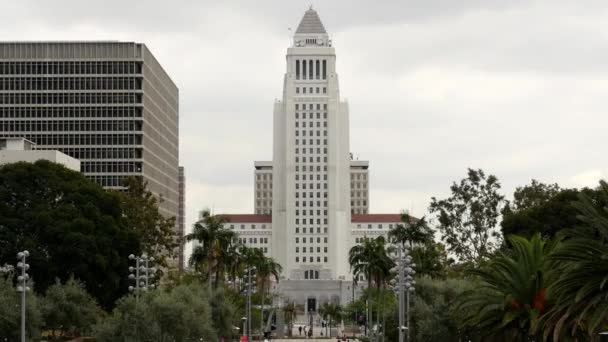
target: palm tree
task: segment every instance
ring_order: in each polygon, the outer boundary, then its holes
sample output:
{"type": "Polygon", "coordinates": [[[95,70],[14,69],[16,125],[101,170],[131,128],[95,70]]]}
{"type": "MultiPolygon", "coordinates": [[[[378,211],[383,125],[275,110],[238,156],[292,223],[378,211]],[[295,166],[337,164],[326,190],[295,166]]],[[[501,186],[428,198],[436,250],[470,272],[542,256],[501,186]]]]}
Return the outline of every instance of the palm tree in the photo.
{"type": "Polygon", "coordinates": [[[283,309],[284,315],[284,320],[288,327],[288,336],[292,338],[293,324],[293,323],[296,317],[296,313],[297,309],[295,304],[296,303],[293,302],[286,304],[283,309]]]}
{"type": "MultiPolygon", "coordinates": [[[[263,252],[261,258],[258,259],[258,263],[256,265],[256,271],[258,288],[260,289],[261,297],[262,327],[262,333],[264,333],[264,315],[265,297],[266,295],[265,290],[270,288],[270,283],[272,278],[274,277],[275,281],[279,282],[279,277],[282,270],[282,266],[273,259],[275,258],[263,256],[263,252]]],[[[260,249],[256,249],[258,251],[262,252],[260,249]]]]}
{"type": "Polygon", "coordinates": [[[425,217],[418,219],[414,218],[404,211],[401,215],[401,223],[396,225],[389,233],[389,240],[395,243],[401,243],[404,247],[407,243],[411,248],[413,244],[423,244],[433,240],[433,232],[428,226],[425,217]]]}
{"type": "Polygon", "coordinates": [[[196,247],[190,260],[190,264],[198,268],[202,264],[206,264],[206,277],[210,286],[212,277],[215,274],[215,282],[214,287],[217,287],[225,267],[226,254],[237,235],[231,230],[223,228],[226,221],[225,217],[211,214],[209,210],[204,210],[202,214],[202,219],[194,224],[193,232],[185,236],[187,241],[197,240],[201,245],[196,247]]]}
{"type": "Polygon", "coordinates": [[[556,280],[548,289],[548,294],[555,304],[543,318],[546,338],[552,334],[555,341],[564,335],[566,330],[573,337],[579,336],[580,340],[591,340],[593,336],[597,336],[598,332],[608,327],[608,307],[606,300],[608,293],[608,183],[601,181],[597,192],[598,198],[594,199],[583,192],[579,195],[579,200],[574,204],[580,213],[579,219],[584,224],[577,228],[562,231],[565,239],[550,258],[554,263],[554,273],[556,280]]]}
{"type": "Polygon", "coordinates": [[[551,249],[542,239],[540,234],[535,234],[530,240],[517,236],[510,236],[509,240],[512,246],[512,250],[498,253],[485,267],[469,271],[472,275],[477,277],[480,283],[475,289],[464,293],[460,296],[454,308],[454,315],[460,319],[460,323],[463,328],[471,328],[494,338],[505,338],[510,340],[525,341],[540,340],[534,329],[538,322],[539,317],[545,312],[547,302],[545,297],[546,289],[545,272],[548,268],[548,255],[551,249]]]}
{"type": "Polygon", "coordinates": [[[324,320],[325,318],[328,322],[329,334],[328,332],[327,337],[331,337],[331,331],[333,324],[331,323],[336,322],[341,320],[343,316],[343,308],[339,304],[326,302],[321,305],[319,309],[319,313],[324,320]]]}
{"type": "MultiPolygon", "coordinates": [[[[362,244],[354,246],[349,250],[349,262],[355,281],[362,274],[366,277],[368,284],[368,293],[371,298],[372,281],[375,281],[377,295],[379,296],[381,284],[392,275],[390,270],[395,264],[387,254],[386,241],[382,235],[374,239],[364,238],[362,244]]],[[[373,323],[371,299],[370,304],[368,308],[368,322],[373,323]]]]}

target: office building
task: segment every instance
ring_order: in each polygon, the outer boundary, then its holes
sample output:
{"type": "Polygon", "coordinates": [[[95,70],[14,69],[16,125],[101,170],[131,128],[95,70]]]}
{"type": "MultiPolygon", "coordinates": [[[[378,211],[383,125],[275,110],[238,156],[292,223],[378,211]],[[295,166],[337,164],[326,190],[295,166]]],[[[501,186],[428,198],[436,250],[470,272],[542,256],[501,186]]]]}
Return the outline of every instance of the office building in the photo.
{"type": "Polygon", "coordinates": [[[81,170],[85,176],[110,189],[122,189],[122,180],[129,176],[140,176],[148,183],[148,187],[160,200],[160,212],[167,217],[177,216],[179,203],[178,177],[178,151],[179,147],[178,128],[179,96],[178,88],[145,44],[130,42],[106,41],[85,42],[0,42],[0,137],[23,137],[35,143],[38,150],[58,150],[81,161],[81,170]]]}

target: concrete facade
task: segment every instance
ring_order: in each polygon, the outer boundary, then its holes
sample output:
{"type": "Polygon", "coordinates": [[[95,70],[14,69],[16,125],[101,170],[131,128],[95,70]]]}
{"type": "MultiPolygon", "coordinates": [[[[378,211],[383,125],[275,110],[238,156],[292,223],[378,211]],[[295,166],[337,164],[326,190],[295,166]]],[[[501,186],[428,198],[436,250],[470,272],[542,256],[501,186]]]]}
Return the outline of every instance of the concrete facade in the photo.
{"type": "MultiPolygon", "coordinates": [[[[179,170],[178,179],[178,213],[176,221],[177,225],[178,236],[183,237],[185,233],[185,198],[186,190],[185,185],[186,181],[185,176],[185,168],[181,165],[178,170],[179,170]]],[[[177,253],[178,257],[178,262],[179,270],[183,271],[185,265],[184,254],[184,245],[183,243],[179,245],[177,253]]]]}
{"type": "Polygon", "coordinates": [[[369,214],[369,162],[353,160],[349,148],[349,105],[340,98],[335,49],[316,11],[309,9],[305,14],[293,37],[292,44],[287,50],[282,100],[275,101],[273,120],[273,162],[254,162],[254,201],[255,215],[225,215],[228,221],[227,226],[237,232],[240,242],[255,248],[262,248],[283,266],[280,283],[273,285],[272,291],[278,295],[278,305],[287,302],[304,304],[306,311],[316,311],[321,304],[330,301],[344,303],[351,301],[362,288],[355,285],[348,261],[348,253],[351,247],[362,242],[365,237],[386,236],[390,230],[401,221],[401,214],[369,214]],[[259,244],[260,238],[269,238],[269,243],[259,244]],[[262,223],[266,230],[260,229],[262,223]]]}
{"type": "Polygon", "coordinates": [[[110,41],[94,42],[0,42],[0,137],[24,137],[36,143],[39,149],[57,150],[80,160],[83,174],[106,188],[122,190],[121,181],[128,176],[140,176],[147,182],[150,190],[160,198],[160,212],[167,217],[178,216],[178,133],[179,92],[177,87],[147,47],[142,43],[110,41]]]}
{"type": "Polygon", "coordinates": [[[80,172],[80,161],[56,150],[34,150],[35,144],[32,142],[22,138],[0,138],[0,165],[19,162],[26,162],[33,163],[39,160],[46,160],[63,165],[69,169],[80,172]]]}

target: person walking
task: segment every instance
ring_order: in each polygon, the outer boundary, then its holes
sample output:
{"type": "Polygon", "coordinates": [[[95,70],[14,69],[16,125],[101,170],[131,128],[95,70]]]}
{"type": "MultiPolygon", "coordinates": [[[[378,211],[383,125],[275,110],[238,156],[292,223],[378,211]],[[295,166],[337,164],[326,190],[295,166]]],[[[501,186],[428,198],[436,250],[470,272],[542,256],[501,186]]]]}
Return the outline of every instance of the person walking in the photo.
{"type": "Polygon", "coordinates": [[[298,327],[299,333],[300,337],[302,334],[302,330],[303,330],[302,326],[300,326],[298,327]]]}

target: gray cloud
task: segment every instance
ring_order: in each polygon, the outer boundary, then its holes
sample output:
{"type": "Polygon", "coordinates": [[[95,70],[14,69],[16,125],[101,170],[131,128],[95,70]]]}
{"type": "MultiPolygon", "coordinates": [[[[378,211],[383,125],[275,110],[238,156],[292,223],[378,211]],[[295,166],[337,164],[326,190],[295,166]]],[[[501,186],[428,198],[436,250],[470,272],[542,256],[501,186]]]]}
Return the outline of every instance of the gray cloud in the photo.
{"type": "MultiPolygon", "coordinates": [[[[500,177],[506,194],[533,178],[573,186],[590,185],[608,174],[605,146],[607,76],[608,38],[608,5],[603,1],[490,1],[484,0],[380,1],[314,1],[336,45],[342,96],[349,100],[351,112],[351,146],[356,155],[371,162],[371,208],[377,212],[391,212],[412,208],[417,216],[425,213],[431,196],[445,196],[452,181],[462,178],[467,167],[480,167],[500,177]]],[[[195,221],[197,210],[208,206],[219,212],[252,212],[253,161],[272,159],[272,106],[275,98],[280,98],[289,27],[295,28],[309,3],[297,1],[114,1],[95,2],[64,0],[60,1],[8,1],[0,14],[0,40],[57,40],[114,39],[146,42],[180,88],[180,113],[181,161],[187,170],[187,223],[195,221]]]]}

